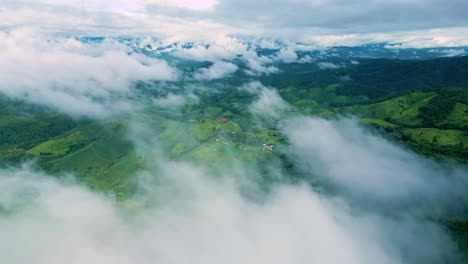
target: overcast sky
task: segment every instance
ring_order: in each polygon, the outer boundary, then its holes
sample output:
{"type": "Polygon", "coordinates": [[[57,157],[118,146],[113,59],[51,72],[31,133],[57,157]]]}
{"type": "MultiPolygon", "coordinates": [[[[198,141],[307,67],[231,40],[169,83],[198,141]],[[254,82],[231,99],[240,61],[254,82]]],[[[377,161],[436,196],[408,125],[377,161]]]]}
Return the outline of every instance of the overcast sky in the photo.
{"type": "Polygon", "coordinates": [[[197,1],[185,0],[103,0],[99,1],[85,0],[0,0],[0,28],[7,29],[14,27],[39,27],[43,29],[78,34],[121,35],[149,35],[163,39],[179,40],[206,39],[229,35],[253,37],[267,37],[297,41],[309,41],[336,42],[346,44],[360,43],[368,41],[423,38],[431,46],[459,46],[467,44],[468,20],[468,1],[464,0],[291,0],[201,0],[197,1]]]}

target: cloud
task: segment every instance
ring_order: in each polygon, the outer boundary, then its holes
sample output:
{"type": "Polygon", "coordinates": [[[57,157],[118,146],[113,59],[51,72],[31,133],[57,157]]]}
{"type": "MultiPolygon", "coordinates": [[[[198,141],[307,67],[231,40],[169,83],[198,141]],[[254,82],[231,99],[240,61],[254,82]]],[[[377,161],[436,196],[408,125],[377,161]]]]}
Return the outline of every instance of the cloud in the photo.
{"type": "Polygon", "coordinates": [[[264,74],[268,75],[270,74],[279,72],[279,70],[276,66],[263,64],[260,60],[254,58],[250,58],[246,60],[246,62],[248,67],[249,68],[244,71],[249,75],[250,75],[254,76],[264,74]]]}
{"type": "Polygon", "coordinates": [[[10,97],[49,106],[74,115],[83,115],[100,116],[128,110],[132,107],[127,99],[132,96],[131,86],[134,81],[167,80],[174,80],[177,76],[177,71],[163,61],[135,53],[127,46],[111,40],[105,40],[101,43],[92,43],[86,44],[73,38],[55,38],[49,39],[45,36],[30,30],[18,30],[7,33],[0,33],[0,67],[3,69],[0,74],[2,81],[0,85],[0,91],[10,97]]]}
{"type": "Polygon", "coordinates": [[[377,31],[402,30],[466,25],[466,17],[460,12],[459,8],[466,7],[466,2],[457,0],[448,3],[440,0],[433,0],[429,2],[420,0],[410,1],[396,1],[390,2],[381,0],[365,1],[358,0],[354,1],[343,1],[335,0],[319,1],[299,0],[290,2],[278,1],[258,1],[254,3],[244,0],[238,1],[226,0],[219,3],[217,10],[219,15],[228,23],[243,23],[256,24],[260,26],[279,29],[299,27],[304,28],[320,28],[326,30],[333,30],[339,33],[354,31],[359,33],[377,31]],[[233,10],[239,10],[235,13],[228,13],[233,10]],[[435,16],[438,20],[431,20],[435,16]]]}
{"type": "Polygon", "coordinates": [[[330,69],[337,69],[341,67],[342,66],[329,62],[321,62],[317,63],[317,64],[321,70],[330,69]]]}
{"type": "MultiPolygon", "coordinates": [[[[467,175],[448,170],[388,142],[357,126],[354,121],[335,121],[298,117],[284,122],[283,131],[288,137],[295,164],[301,165],[305,173],[319,179],[320,187],[311,188],[306,177],[303,182],[292,184],[282,182],[272,185],[268,193],[260,191],[262,187],[252,180],[252,171],[241,161],[231,168],[224,165],[221,170],[206,169],[204,165],[166,159],[162,153],[147,156],[148,165],[133,176],[140,181],[137,193],[128,201],[116,202],[112,196],[91,191],[69,177],[59,178],[35,171],[27,166],[17,169],[0,169],[0,176],[0,254],[7,263],[84,263],[189,263],[194,261],[205,263],[312,263],[316,262],[361,264],[380,263],[396,264],[456,262],[459,256],[456,246],[444,227],[430,219],[439,219],[434,212],[447,209],[449,203],[459,203],[466,193],[464,182],[467,175]],[[395,211],[393,204],[403,202],[408,206],[400,206],[395,211]],[[326,182],[341,187],[338,192],[326,182]]],[[[255,92],[267,92],[270,90],[259,83],[250,83],[245,87],[255,92]]],[[[152,140],[154,131],[148,130],[148,137],[133,136],[135,141],[152,140]]],[[[157,151],[161,148],[151,143],[145,147],[157,151]]],[[[287,148],[283,154],[290,155],[287,148]]]]}
{"type": "MultiPolygon", "coordinates": [[[[183,45],[176,44],[172,54],[177,57],[198,61],[207,61],[214,62],[222,60],[230,60],[235,59],[237,55],[248,54],[248,47],[239,40],[235,38],[222,36],[223,37],[218,37],[212,40],[208,41],[197,41],[196,43],[190,42],[194,40],[190,40],[186,43],[181,44],[183,45]],[[184,46],[183,44],[190,44],[189,47],[184,46]]],[[[171,42],[163,42],[158,45],[165,45],[172,44],[171,42]]]]}
{"type": "MultiPolygon", "coordinates": [[[[210,62],[214,63],[217,67],[210,69],[200,70],[199,73],[207,73],[212,70],[214,75],[219,75],[216,71],[221,68],[232,71],[234,70],[233,64],[229,66],[228,61],[238,60],[244,63],[247,68],[245,72],[250,75],[256,76],[257,75],[277,73],[279,69],[272,65],[277,61],[285,61],[292,62],[291,53],[296,53],[288,48],[288,54],[279,53],[275,56],[262,56],[258,54],[254,47],[238,38],[225,36],[218,37],[213,40],[200,41],[194,42],[184,42],[172,44],[165,42],[153,43],[151,50],[162,53],[166,53],[179,58],[197,61],[210,62]],[[168,44],[171,48],[163,48],[168,44]]],[[[205,74],[199,75],[197,76],[202,78],[205,74]]]]}
{"type": "Polygon", "coordinates": [[[170,108],[175,109],[173,108],[178,108],[184,105],[188,102],[197,102],[199,98],[195,95],[191,93],[179,95],[179,94],[170,93],[165,96],[165,97],[154,99],[153,98],[153,103],[158,106],[165,108],[170,108]]]}
{"type": "Polygon", "coordinates": [[[443,208],[460,202],[468,190],[467,173],[462,167],[458,168],[448,169],[380,138],[361,129],[355,121],[329,121],[313,118],[299,118],[286,122],[283,130],[288,136],[294,150],[303,162],[306,170],[312,170],[323,179],[339,187],[342,192],[360,196],[370,201],[412,207],[419,209],[429,206],[435,211],[437,207],[443,208]]]}
{"type": "Polygon", "coordinates": [[[258,82],[251,82],[244,86],[244,88],[253,93],[258,95],[258,99],[253,102],[250,106],[250,111],[255,114],[261,116],[272,118],[276,118],[280,117],[281,113],[290,109],[290,105],[283,100],[279,94],[276,89],[269,87],[264,86],[264,85],[257,81],[258,82]]]}
{"type": "Polygon", "coordinates": [[[366,1],[362,0],[348,1],[331,0],[321,1],[298,0],[286,2],[277,0],[271,1],[248,1],[218,0],[191,1],[181,0],[173,1],[151,0],[125,1],[87,1],[5,0],[0,14],[3,18],[1,28],[10,28],[37,25],[42,29],[69,34],[104,35],[123,36],[154,36],[162,40],[181,41],[212,40],[222,36],[233,36],[254,38],[265,37],[304,43],[313,43],[324,46],[337,45],[353,45],[379,42],[389,42],[413,47],[444,46],[468,46],[467,33],[467,18],[463,12],[468,6],[465,0],[453,0],[448,3],[441,0],[388,1],[378,0],[366,1]]]}
{"type": "Polygon", "coordinates": [[[238,66],[232,63],[219,61],[221,62],[216,62],[212,65],[207,68],[203,68],[198,70],[194,75],[194,78],[200,80],[207,80],[220,79],[225,77],[234,73],[238,70],[238,66]]]}
{"type": "Polygon", "coordinates": [[[287,47],[279,50],[279,52],[274,56],[274,60],[280,61],[286,63],[298,62],[298,57],[295,50],[293,48],[287,47]]]}
{"type": "MultiPolygon", "coordinates": [[[[243,194],[257,189],[242,189],[238,182],[248,182],[249,176],[243,169],[225,170],[218,176],[201,167],[178,161],[168,161],[163,158],[155,161],[157,169],[148,168],[141,173],[141,190],[133,199],[123,204],[116,203],[111,197],[95,193],[67,179],[59,179],[33,171],[27,167],[0,171],[0,187],[4,190],[0,195],[0,252],[7,263],[26,263],[51,264],[67,262],[96,264],[101,263],[190,263],[194,261],[205,263],[311,263],[315,262],[360,264],[373,263],[435,263],[456,261],[456,248],[442,227],[430,221],[413,217],[362,210],[350,205],[347,200],[318,193],[303,185],[280,184],[264,197],[257,199],[248,198],[243,194]]],[[[305,125],[297,133],[306,134],[312,131],[305,125]]]]}
{"type": "Polygon", "coordinates": [[[451,49],[447,50],[444,50],[442,53],[446,54],[443,56],[448,57],[462,56],[466,54],[465,50],[463,49],[451,49]]]}
{"type": "Polygon", "coordinates": [[[443,54],[444,57],[451,57],[462,56],[466,54],[466,51],[463,49],[453,49],[439,50],[435,49],[433,50],[429,50],[429,52],[434,53],[439,53],[443,54]]]}

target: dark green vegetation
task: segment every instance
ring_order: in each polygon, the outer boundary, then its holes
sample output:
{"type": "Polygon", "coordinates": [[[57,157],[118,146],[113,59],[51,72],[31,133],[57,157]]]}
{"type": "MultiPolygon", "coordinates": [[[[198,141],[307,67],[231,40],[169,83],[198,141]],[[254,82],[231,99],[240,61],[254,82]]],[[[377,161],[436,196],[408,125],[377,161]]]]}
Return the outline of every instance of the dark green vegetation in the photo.
{"type": "Polygon", "coordinates": [[[337,91],[338,94],[345,95],[367,95],[371,98],[380,98],[409,90],[420,91],[432,91],[436,89],[445,89],[451,87],[468,87],[468,57],[462,57],[458,58],[447,58],[425,61],[376,60],[362,60],[359,65],[343,69],[339,72],[344,76],[349,76],[350,80],[342,85],[337,91]]]}
{"type": "Polygon", "coordinates": [[[278,88],[282,97],[295,106],[302,112],[319,115],[323,117],[350,116],[358,117],[362,123],[372,126],[397,141],[424,155],[437,158],[451,158],[464,163],[468,161],[467,145],[468,141],[467,131],[468,121],[468,56],[457,58],[447,58],[424,61],[408,61],[381,59],[372,59],[361,60],[356,64],[345,62],[335,62],[337,69],[320,70],[316,64],[290,64],[280,65],[281,73],[261,78],[263,82],[278,88]]]}
{"type": "Polygon", "coordinates": [[[451,89],[442,91],[436,96],[433,97],[428,104],[420,108],[420,114],[425,126],[443,128],[448,128],[466,130],[468,125],[467,104],[468,106],[468,91],[460,89],[451,89]]]}
{"type": "Polygon", "coordinates": [[[379,59],[359,59],[354,64],[347,61],[340,61],[332,62],[336,69],[322,69],[316,64],[302,64],[296,63],[279,65],[280,73],[261,77],[263,83],[276,87],[282,87],[293,86],[297,88],[324,87],[333,84],[339,84],[336,90],[336,95],[351,96],[366,96],[371,99],[383,99],[406,93],[410,91],[418,91],[427,92],[437,90],[442,90],[455,87],[468,88],[468,56],[453,58],[445,58],[423,61],[379,59]]]}

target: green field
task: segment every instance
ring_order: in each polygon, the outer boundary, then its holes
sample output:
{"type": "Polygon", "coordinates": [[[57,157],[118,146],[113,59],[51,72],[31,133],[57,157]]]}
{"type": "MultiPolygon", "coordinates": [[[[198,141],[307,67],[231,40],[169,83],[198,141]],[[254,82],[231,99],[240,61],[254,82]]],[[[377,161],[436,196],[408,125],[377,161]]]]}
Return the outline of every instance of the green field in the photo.
{"type": "Polygon", "coordinates": [[[454,108],[446,118],[446,119],[438,123],[439,126],[451,127],[455,127],[461,129],[467,130],[468,128],[468,105],[466,104],[460,103],[456,103],[454,108]]]}
{"type": "Polygon", "coordinates": [[[84,137],[78,130],[64,137],[56,139],[52,139],[45,142],[27,151],[27,153],[35,155],[63,155],[69,152],[73,146],[79,145],[80,141],[84,139],[84,137]]]}
{"type": "Polygon", "coordinates": [[[350,114],[373,119],[378,119],[387,121],[387,122],[402,126],[408,126],[415,127],[422,126],[422,121],[418,116],[420,107],[425,105],[434,95],[434,93],[411,93],[404,96],[400,96],[392,99],[377,103],[368,105],[346,107],[341,109],[340,112],[344,114],[350,114]]]}
{"type": "Polygon", "coordinates": [[[402,133],[409,137],[410,139],[415,141],[421,144],[431,144],[444,146],[448,146],[463,145],[468,142],[468,133],[463,131],[457,130],[450,130],[452,129],[444,130],[432,128],[419,128],[417,129],[403,129],[402,133]]]}

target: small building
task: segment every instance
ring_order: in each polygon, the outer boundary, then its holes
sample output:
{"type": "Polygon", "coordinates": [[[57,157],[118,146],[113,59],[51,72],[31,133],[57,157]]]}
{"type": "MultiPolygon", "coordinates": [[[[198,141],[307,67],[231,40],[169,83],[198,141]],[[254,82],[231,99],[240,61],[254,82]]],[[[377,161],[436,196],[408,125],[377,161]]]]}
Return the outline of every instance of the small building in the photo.
{"type": "Polygon", "coordinates": [[[225,118],[219,118],[216,120],[220,123],[221,123],[225,124],[229,122],[229,119],[225,118]]]}
{"type": "Polygon", "coordinates": [[[274,145],[269,145],[263,144],[262,150],[265,151],[273,151],[274,149],[274,145]]]}

